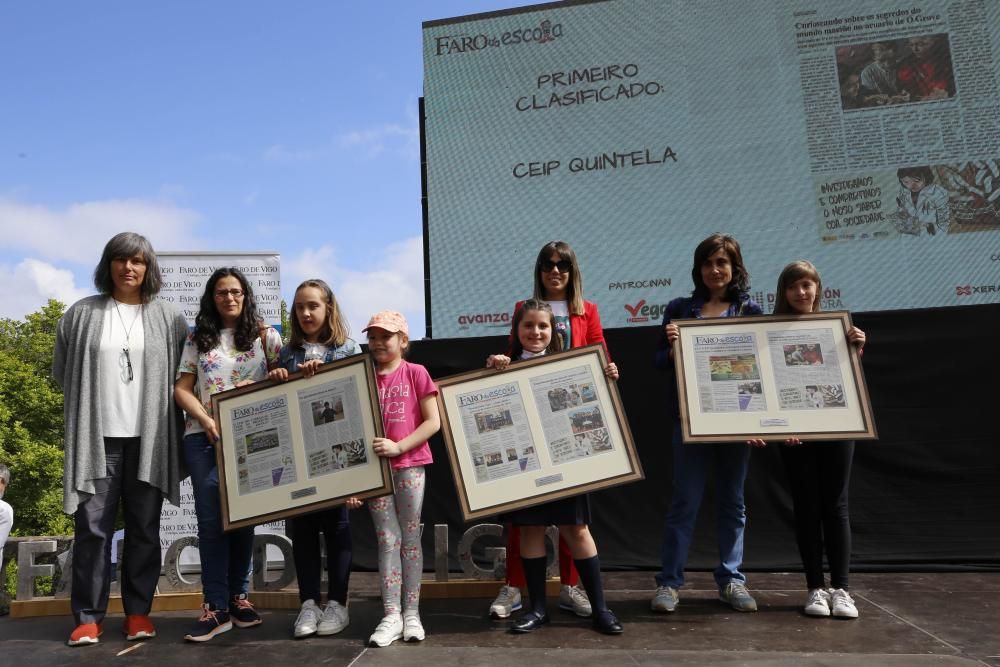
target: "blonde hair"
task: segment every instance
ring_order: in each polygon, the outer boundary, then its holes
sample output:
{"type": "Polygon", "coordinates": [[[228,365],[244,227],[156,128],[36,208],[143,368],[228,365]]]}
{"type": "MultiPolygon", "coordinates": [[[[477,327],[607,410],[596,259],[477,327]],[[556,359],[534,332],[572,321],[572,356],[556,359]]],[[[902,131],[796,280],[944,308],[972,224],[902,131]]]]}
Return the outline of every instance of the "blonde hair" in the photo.
{"type": "Polygon", "coordinates": [[[799,260],[789,264],[784,268],[779,276],[776,291],[776,298],[774,310],[774,314],[790,314],[796,312],[789,306],[786,294],[787,288],[796,281],[806,278],[816,283],[816,295],[810,312],[815,312],[821,310],[822,282],[818,271],[814,265],[806,260],[799,260]]]}
{"type": "MultiPolygon", "coordinates": [[[[296,289],[296,294],[304,288],[310,287],[318,289],[322,294],[326,304],[326,316],[317,342],[330,347],[338,347],[344,344],[349,336],[349,326],[340,311],[339,306],[331,289],[326,282],[320,279],[309,279],[302,282],[296,289]]],[[[298,320],[293,298],[292,313],[290,318],[291,328],[291,333],[289,341],[292,346],[301,347],[304,343],[305,337],[298,320]]]]}

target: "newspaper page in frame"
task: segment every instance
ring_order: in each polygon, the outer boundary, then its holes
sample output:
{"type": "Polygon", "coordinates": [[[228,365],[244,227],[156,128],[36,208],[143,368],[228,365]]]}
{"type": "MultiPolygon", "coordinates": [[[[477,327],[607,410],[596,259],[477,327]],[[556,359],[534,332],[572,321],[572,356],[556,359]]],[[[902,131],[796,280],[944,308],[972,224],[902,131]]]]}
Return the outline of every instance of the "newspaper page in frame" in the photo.
{"type": "Polygon", "coordinates": [[[614,450],[598,400],[594,378],[589,366],[580,366],[530,379],[531,387],[541,422],[550,459],[554,465],[561,465],[614,450]]]}
{"type": "Polygon", "coordinates": [[[461,410],[461,421],[478,483],[506,478],[539,469],[538,457],[527,420],[523,397],[517,383],[509,383],[483,391],[462,394],[457,397],[461,410]]]}
{"type": "Polygon", "coordinates": [[[767,407],[761,381],[759,357],[755,334],[694,335],[695,370],[698,382],[698,396],[702,413],[729,413],[765,411],[767,407]]]}
{"type": "Polygon", "coordinates": [[[357,384],[353,375],[299,391],[295,394],[298,402],[305,450],[307,475],[310,479],[340,472],[368,462],[366,444],[357,384]]]}
{"type": "Polygon", "coordinates": [[[839,408],[847,407],[840,361],[837,356],[833,331],[828,328],[815,328],[784,331],[768,331],[767,336],[780,410],[839,408]]]}
{"type": "Polygon", "coordinates": [[[231,414],[237,466],[238,492],[243,496],[297,482],[293,445],[290,429],[288,405],[283,395],[235,408],[231,414]]]}

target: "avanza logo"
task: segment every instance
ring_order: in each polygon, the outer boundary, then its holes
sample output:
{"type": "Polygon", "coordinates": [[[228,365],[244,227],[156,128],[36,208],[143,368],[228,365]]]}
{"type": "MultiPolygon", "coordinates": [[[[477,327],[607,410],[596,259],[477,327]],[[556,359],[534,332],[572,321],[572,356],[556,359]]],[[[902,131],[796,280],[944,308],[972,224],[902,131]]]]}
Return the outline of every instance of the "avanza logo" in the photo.
{"type": "Polygon", "coordinates": [[[506,312],[499,312],[495,313],[477,313],[461,315],[457,318],[457,323],[461,329],[468,329],[472,324],[482,325],[486,325],[490,327],[502,327],[509,326],[511,317],[510,313],[506,312]]]}
{"type": "Polygon", "coordinates": [[[553,41],[563,35],[563,24],[554,24],[548,20],[542,20],[539,26],[522,28],[491,35],[486,33],[453,35],[442,35],[435,38],[435,55],[438,56],[479,51],[485,49],[531,43],[545,43],[553,41]]]}
{"type": "Polygon", "coordinates": [[[630,316],[625,320],[630,323],[646,323],[660,319],[666,311],[666,304],[657,304],[647,305],[646,300],[641,300],[633,306],[625,303],[624,307],[630,316]]]}

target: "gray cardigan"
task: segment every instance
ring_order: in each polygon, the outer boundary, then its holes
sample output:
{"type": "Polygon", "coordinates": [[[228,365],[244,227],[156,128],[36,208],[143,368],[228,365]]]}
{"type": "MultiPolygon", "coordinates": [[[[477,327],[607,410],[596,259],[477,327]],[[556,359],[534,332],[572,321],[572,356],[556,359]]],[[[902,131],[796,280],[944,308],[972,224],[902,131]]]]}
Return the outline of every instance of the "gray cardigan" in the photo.
{"type": "MultiPolygon", "coordinates": [[[[64,439],[64,511],[73,514],[82,500],[81,496],[95,493],[94,480],[106,477],[106,464],[99,401],[101,381],[99,374],[99,347],[108,296],[98,295],[85,298],[72,305],[59,321],[52,370],[54,378],[64,391],[65,434],[64,439]]],[[[174,377],[187,331],[186,319],[169,303],[158,298],[142,307],[144,342],[140,428],[140,455],[137,478],[155,487],[173,504],[179,504],[179,484],[182,472],[181,440],[183,436],[183,417],[173,398],[174,377]]]]}

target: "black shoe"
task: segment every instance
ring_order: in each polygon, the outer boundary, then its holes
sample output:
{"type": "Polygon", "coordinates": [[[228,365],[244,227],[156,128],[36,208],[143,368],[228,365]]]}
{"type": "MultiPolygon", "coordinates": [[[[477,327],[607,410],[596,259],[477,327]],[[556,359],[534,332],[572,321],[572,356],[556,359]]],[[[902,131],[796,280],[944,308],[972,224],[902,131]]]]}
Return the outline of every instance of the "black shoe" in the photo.
{"type": "Polygon", "coordinates": [[[534,631],[544,625],[549,623],[550,620],[548,614],[542,614],[532,611],[523,615],[516,621],[512,625],[510,629],[512,633],[529,633],[534,631]]]}
{"type": "Polygon", "coordinates": [[[595,613],[593,623],[595,629],[603,634],[614,635],[623,634],[623,626],[613,612],[609,610],[595,613]]]}

